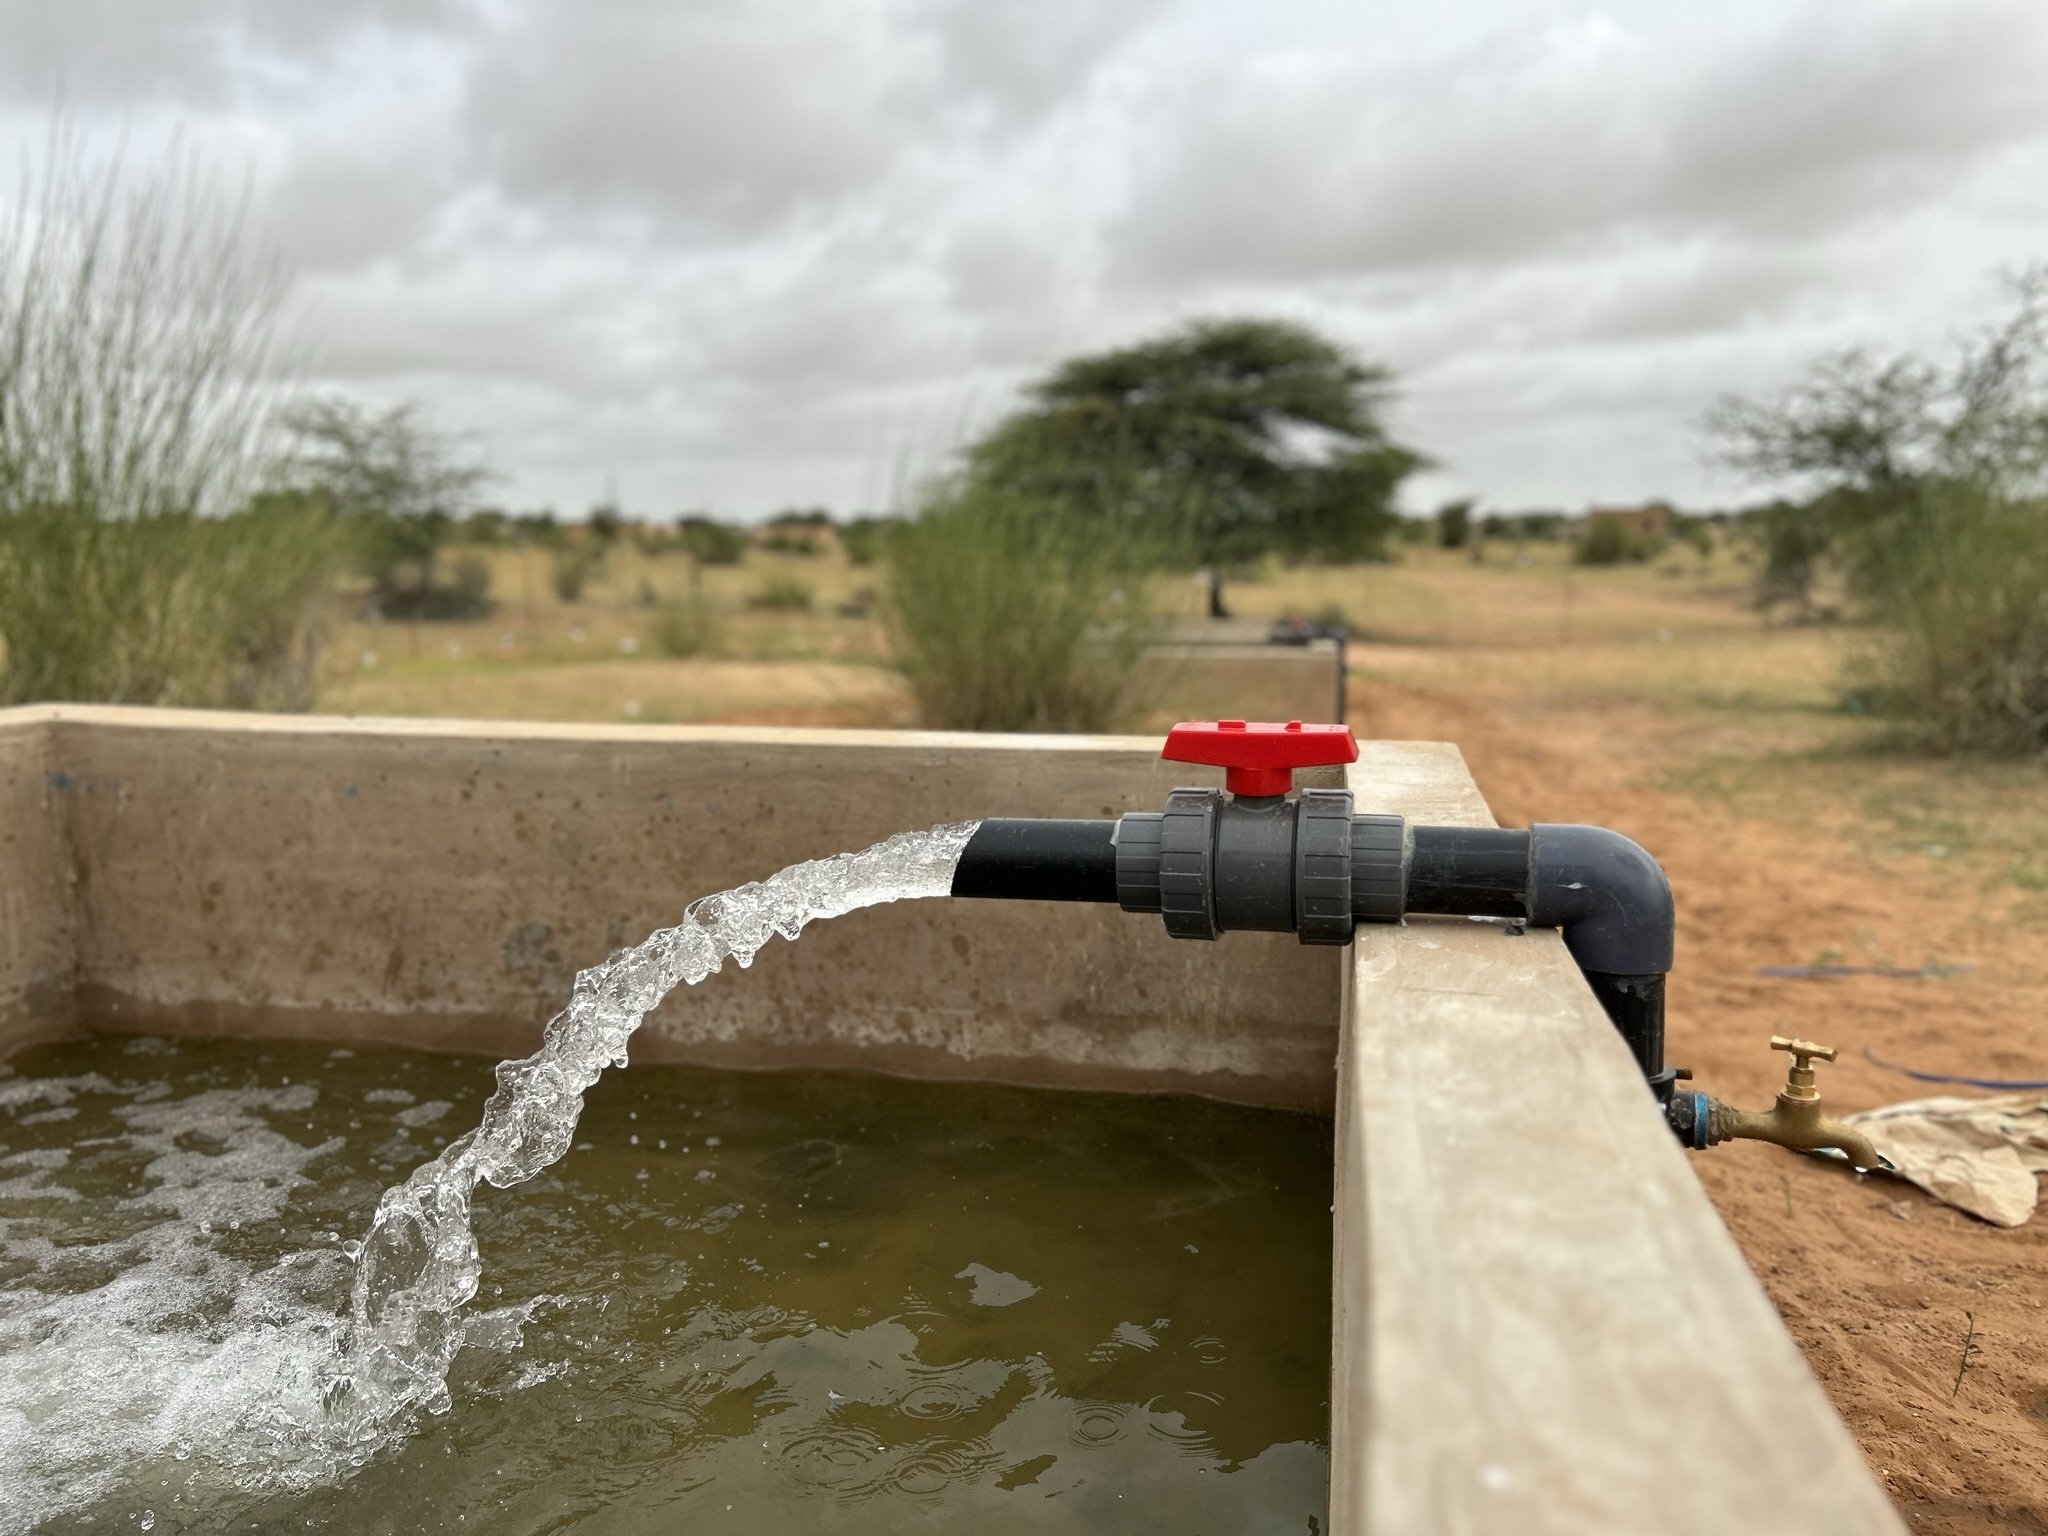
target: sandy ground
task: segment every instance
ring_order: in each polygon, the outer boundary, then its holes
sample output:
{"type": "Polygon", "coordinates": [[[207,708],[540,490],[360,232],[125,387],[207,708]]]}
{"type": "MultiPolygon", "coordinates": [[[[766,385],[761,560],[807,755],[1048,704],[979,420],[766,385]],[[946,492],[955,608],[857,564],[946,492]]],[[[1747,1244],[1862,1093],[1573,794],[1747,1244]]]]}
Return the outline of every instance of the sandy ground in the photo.
{"type": "MultiPolygon", "coordinates": [[[[1861,1051],[1930,1069],[1996,1077],[2048,1077],[2048,946],[2041,940],[2038,902],[1930,861],[1876,860],[1851,828],[1821,815],[1798,827],[1656,787],[1695,745],[1666,715],[1611,702],[1573,707],[1369,680],[1354,685],[1354,723],[1376,737],[1456,740],[1501,821],[1596,820],[1631,833],[1664,861],[1678,894],[1680,943],[1671,994],[1670,1054],[1710,1093],[1763,1108],[1782,1080],[1785,1057],[1766,1048],[1771,1033],[1790,1030],[1840,1047],[1840,1064],[1822,1068],[1822,1092],[1834,1108],[1848,1111],[1938,1092],[1869,1065],[1861,1051]],[[1941,981],[1761,979],[1758,966],[1806,963],[1833,950],[1848,959],[1918,966],[1935,957],[1975,969],[1941,981]]],[[[1695,1156],[1698,1174],[1864,1451],[1916,1531],[1956,1536],[2048,1530],[2048,1224],[2003,1231],[1943,1207],[1910,1187],[1756,1144],[1736,1143],[1695,1156]],[[1978,1352],[1957,1384],[1965,1332],[1974,1325],[1978,1352]]]]}

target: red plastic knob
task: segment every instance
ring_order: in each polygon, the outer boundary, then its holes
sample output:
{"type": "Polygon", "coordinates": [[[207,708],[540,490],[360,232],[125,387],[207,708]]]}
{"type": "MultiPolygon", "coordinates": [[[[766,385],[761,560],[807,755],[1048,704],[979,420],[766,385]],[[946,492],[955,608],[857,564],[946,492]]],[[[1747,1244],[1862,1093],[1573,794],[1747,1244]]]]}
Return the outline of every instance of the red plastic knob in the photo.
{"type": "Polygon", "coordinates": [[[1225,720],[1214,722],[1182,722],[1169,731],[1161,756],[1165,760],[1225,767],[1227,788],[1234,796],[1257,797],[1284,795],[1290,791],[1295,768],[1346,763],[1358,760],[1358,746],[1348,725],[1306,724],[1297,720],[1280,724],[1225,720]]]}

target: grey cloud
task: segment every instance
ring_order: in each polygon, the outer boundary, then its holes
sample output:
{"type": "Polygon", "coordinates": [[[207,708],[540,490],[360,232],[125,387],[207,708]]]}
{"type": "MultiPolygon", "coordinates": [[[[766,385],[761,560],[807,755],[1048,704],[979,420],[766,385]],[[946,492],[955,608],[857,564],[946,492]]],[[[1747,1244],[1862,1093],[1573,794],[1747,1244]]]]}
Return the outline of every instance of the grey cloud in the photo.
{"type": "Polygon", "coordinates": [[[648,2],[531,7],[491,41],[471,79],[467,119],[485,168],[508,194],[574,209],[624,210],[711,230],[748,229],[850,195],[887,170],[905,135],[898,102],[924,60],[901,47],[875,8],[734,3],[684,7],[648,2]]]}
{"type": "Polygon", "coordinates": [[[1487,41],[1430,69],[1413,57],[1217,68],[1159,101],[1138,155],[1137,198],[1118,233],[1125,279],[1137,283],[1247,275],[1279,280],[1332,271],[1509,262],[1560,251],[1598,257],[1605,242],[1648,234],[1807,232],[1937,195],[1972,157],[2004,143],[2048,134],[2048,101],[2037,88],[2048,59],[2048,35],[2031,0],[1969,0],[1937,7],[1830,0],[1806,6],[1768,37],[1698,57],[1675,57],[1598,24],[1487,41]]]}
{"type": "Polygon", "coordinates": [[[990,101],[1007,117],[1026,118],[1042,115],[1085,91],[1091,78],[1128,39],[1144,30],[1169,0],[975,0],[970,5],[934,0],[924,15],[943,48],[943,60],[949,91],[990,101]]]}
{"type": "Polygon", "coordinates": [[[260,201],[266,237],[302,272],[313,274],[368,265],[383,257],[399,257],[422,244],[463,189],[457,167],[444,158],[420,156],[412,148],[420,142],[446,142],[447,120],[432,102],[408,104],[379,114],[347,131],[309,128],[289,142],[282,167],[260,201]]]}
{"type": "Polygon", "coordinates": [[[134,105],[138,99],[167,94],[191,103],[239,93],[262,76],[249,66],[314,60],[367,30],[426,34],[458,30],[467,24],[469,8],[462,0],[144,0],[6,0],[0,7],[0,91],[50,100],[59,89],[73,105],[134,105]]]}
{"type": "Polygon", "coordinates": [[[1354,0],[1288,0],[1277,15],[1247,0],[475,0],[0,0],[0,127],[29,122],[61,74],[85,128],[187,119],[198,137],[257,160],[258,216],[295,261],[320,376],[381,400],[414,395],[491,446],[510,501],[587,505],[614,471],[631,505],[753,512],[796,501],[872,502],[1007,406],[1015,386],[1062,357],[1199,313],[1256,311],[1296,316],[1396,365],[1409,385],[1401,421],[1459,482],[1497,502],[1692,491],[1699,483],[1690,423],[1715,389],[1767,387],[1813,350],[1868,333],[1936,343],[1980,269],[2037,245],[2048,163],[2047,35],[2035,0],[1767,0],[1710,16],[1685,0],[1569,1],[1368,15],[1354,0]]]}

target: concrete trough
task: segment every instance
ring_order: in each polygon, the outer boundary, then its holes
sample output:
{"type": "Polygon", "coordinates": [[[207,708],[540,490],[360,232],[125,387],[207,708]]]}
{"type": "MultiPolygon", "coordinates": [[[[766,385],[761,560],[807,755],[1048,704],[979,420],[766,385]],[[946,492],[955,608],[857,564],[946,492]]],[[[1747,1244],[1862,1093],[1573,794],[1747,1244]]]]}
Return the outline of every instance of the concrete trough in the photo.
{"type": "MultiPolygon", "coordinates": [[[[1450,921],[1368,931],[1351,951],[1302,949],[1286,936],[1238,935],[1208,946],[1168,940],[1157,922],[1086,906],[921,901],[852,914],[669,1001],[636,1039],[635,1057],[752,1068],[853,1067],[929,1078],[1198,1094],[1337,1114],[1331,1529],[1338,1532],[1897,1532],[1901,1527],[1664,1128],[1621,1046],[1554,935],[1450,921]]],[[[0,1053],[79,1027],[384,1042],[508,1056],[530,1051],[577,969],[675,919],[690,898],[906,829],[985,815],[1104,816],[1155,806],[1190,770],[1159,764],[1151,739],[341,720],[57,706],[0,711],[0,1053]]],[[[1361,806],[1438,822],[1491,820],[1454,747],[1372,742],[1349,775],[1361,806]]]]}
{"type": "Polygon", "coordinates": [[[1180,719],[1343,720],[1346,686],[1345,649],[1332,639],[1316,639],[1300,645],[1270,643],[1251,626],[1215,625],[1210,633],[1193,627],[1174,633],[1171,642],[1151,648],[1143,656],[1134,690],[1138,699],[1150,702],[1158,713],[1180,719]]]}

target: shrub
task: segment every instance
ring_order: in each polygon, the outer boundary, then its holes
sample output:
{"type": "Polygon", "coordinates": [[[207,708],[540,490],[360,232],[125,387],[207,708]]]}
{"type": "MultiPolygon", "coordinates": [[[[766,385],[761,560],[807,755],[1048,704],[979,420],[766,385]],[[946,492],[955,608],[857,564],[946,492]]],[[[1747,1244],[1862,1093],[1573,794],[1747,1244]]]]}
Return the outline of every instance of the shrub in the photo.
{"type": "Polygon", "coordinates": [[[853,518],[840,532],[841,543],[850,564],[861,567],[872,564],[882,553],[888,537],[900,524],[900,519],[868,516],[853,518]]]}
{"type": "Polygon", "coordinates": [[[553,549],[562,547],[565,541],[562,526],[551,511],[541,512],[517,515],[511,520],[515,541],[520,544],[553,549]]]}
{"type": "Polygon", "coordinates": [[[511,542],[511,523],[506,513],[501,510],[488,508],[470,513],[462,522],[459,531],[460,537],[466,542],[479,547],[490,548],[502,547],[511,542]]]}
{"type": "Polygon", "coordinates": [[[1886,628],[1861,665],[1876,682],[1875,695],[1906,715],[1933,741],[1952,748],[2025,753],[2048,752],[2048,504],[1999,496],[1966,482],[1924,490],[1922,514],[1887,540],[1883,553],[1869,556],[1862,577],[1886,628]]]}
{"type": "Polygon", "coordinates": [[[2,702],[60,699],[183,705],[305,707],[311,702],[324,599],[344,552],[330,507],[314,498],[264,493],[280,476],[271,397],[254,387],[275,352],[277,282],[246,250],[240,225],[212,181],[175,157],[135,184],[114,164],[93,166],[54,134],[41,177],[24,176],[17,213],[0,227],[0,686],[2,702]]]}
{"type": "Polygon", "coordinates": [[[774,528],[759,540],[759,548],[768,553],[804,557],[818,556],[823,550],[815,535],[787,528],[774,528]]]}
{"type": "Polygon", "coordinates": [[[791,572],[773,572],[763,578],[748,598],[748,606],[759,610],[794,612],[808,612],[813,606],[814,592],[809,582],[791,572]]]}
{"type": "Polygon", "coordinates": [[[703,566],[729,566],[741,564],[748,547],[747,537],[742,530],[702,517],[693,516],[682,519],[678,526],[678,541],[685,552],[703,566]]]}
{"type": "Polygon", "coordinates": [[[1661,537],[1637,529],[1616,516],[1592,515],[1572,546],[1571,557],[1574,564],[1589,566],[1606,566],[1650,560],[1663,549],[1665,542],[1661,537]]]}
{"type": "Polygon", "coordinates": [[[1143,701],[1134,692],[1134,663],[1157,629],[1146,602],[1146,572],[1156,566],[1159,553],[1129,521],[1093,515],[1059,500],[954,481],[932,489],[919,515],[890,538],[888,605],[900,665],[929,725],[975,730],[1102,731],[1132,724],[1143,701]]]}
{"type": "Polygon", "coordinates": [[[591,545],[566,545],[554,552],[551,564],[551,580],[557,598],[564,603],[575,603],[581,600],[589,578],[603,565],[604,551],[591,545]]]}
{"type": "Polygon", "coordinates": [[[652,622],[652,637],[655,647],[661,654],[673,658],[686,658],[714,654],[723,644],[724,628],[714,610],[702,598],[664,603],[657,609],[652,622]]]}
{"type": "MultiPolygon", "coordinates": [[[[1754,605],[1767,614],[1782,603],[1792,605],[1801,620],[1813,616],[1813,594],[1832,541],[1824,504],[1809,505],[1780,499],[1745,514],[1743,526],[1761,551],[1762,561],[1751,586],[1754,605]]],[[[1739,549],[1738,563],[1749,565],[1755,558],[1749,549],[1739,549]]]]}
{"type": "Polygon", "coordinates": [[[433,612],[428,616],[445,619],[466,619],[480,617],[489,613],[493,606],[489,596],[492,578],[490,564],[480,556],[469,553],[454,560],[450,579],[438,588],[433,612]]]}
{"type": "Polygon", "coordinates": [[[1689,547],[1703,559],[1711,557],[1715,545],[1710,523],[1706,519],[1695,517],[1680,517],[1673,524],[1672,537],[1689,547]]]}

